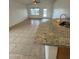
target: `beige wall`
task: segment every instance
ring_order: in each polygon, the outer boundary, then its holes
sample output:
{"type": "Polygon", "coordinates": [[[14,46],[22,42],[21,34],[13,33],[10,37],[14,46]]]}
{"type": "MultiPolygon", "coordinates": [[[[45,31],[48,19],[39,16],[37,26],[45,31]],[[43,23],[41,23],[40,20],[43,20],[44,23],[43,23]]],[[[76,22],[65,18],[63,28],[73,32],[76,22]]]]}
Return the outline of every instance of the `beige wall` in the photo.
{"type": "Polygon", "coordinates": [[[67,14],[68,17],[70,17],[70,0],[56,0],[54,4],[54,9],[53,7],[54,11],[53,9],[53,14],[52,18],[59,18],[61,14],[67,14]]]}
{"type": "Polygon", "coordinates": [[[10,27],[18,23],[19,23],[24,20],[28,17],[26,6],[24,6],[24,5],[17,2],[13,0],[10,0],[9,3],[9,27],[10,27]]]}

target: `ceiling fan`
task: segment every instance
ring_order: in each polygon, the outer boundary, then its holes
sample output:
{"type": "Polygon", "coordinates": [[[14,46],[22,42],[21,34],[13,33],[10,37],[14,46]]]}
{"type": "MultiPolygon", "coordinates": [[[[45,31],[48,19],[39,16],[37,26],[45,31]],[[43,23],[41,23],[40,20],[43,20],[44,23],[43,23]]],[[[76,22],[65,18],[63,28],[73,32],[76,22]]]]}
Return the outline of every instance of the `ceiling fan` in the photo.
{"type": "Polygon", "coordinates": [[[35,4],[40,3],[40,0],[33,0],[33,4],[37,5],[35,4]]]}

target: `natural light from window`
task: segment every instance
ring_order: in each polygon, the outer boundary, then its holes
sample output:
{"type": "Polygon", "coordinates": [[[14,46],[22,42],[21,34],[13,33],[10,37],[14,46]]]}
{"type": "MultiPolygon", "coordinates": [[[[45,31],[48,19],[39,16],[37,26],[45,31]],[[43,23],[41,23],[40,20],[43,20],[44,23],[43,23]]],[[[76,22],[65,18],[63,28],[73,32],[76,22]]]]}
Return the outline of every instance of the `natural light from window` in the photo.
{"type": "Polygon", "coordinates": [[[39,15],[39,10],[41,9],[37,8],[33,8],[32,10],[31,8],[31,15],[39,15]]]}
{"type": "Polygon", "coordinates": [[[47,9],[43,9],[43,17],[47,17],[47,9]]]}

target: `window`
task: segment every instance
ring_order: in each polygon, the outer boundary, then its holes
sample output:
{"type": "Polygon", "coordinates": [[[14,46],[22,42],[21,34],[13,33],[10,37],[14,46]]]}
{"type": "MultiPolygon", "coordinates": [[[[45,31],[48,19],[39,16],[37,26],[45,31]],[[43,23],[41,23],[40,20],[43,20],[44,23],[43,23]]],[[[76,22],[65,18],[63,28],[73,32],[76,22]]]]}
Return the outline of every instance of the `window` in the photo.
{"type": "Polygon", "coordinates": [[[47,17],[47,9],[43,9],[43,17],[47,17]]]}
{"type": "Polygon", "coordinates": [[[39,8],[33,8],[35,9],[31,9],[31,15],[39,15],[39,8]]]}

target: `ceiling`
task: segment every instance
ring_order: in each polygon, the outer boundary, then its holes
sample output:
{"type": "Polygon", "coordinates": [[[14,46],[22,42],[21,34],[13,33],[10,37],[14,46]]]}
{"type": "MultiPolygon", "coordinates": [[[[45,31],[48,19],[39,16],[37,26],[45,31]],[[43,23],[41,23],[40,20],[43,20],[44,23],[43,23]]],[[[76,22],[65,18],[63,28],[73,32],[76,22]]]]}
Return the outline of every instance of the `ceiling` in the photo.
{"type": "MultiPolygon", "coordinates": [[[[16,1],[23,4],[27,5],[28,4],[32,4],[33,3],[32,0],[14,0],[16,1]]],[[[40,0],[40,4],[42,2],[48,1],[53,2],[55,0],[40,0]]]]}

